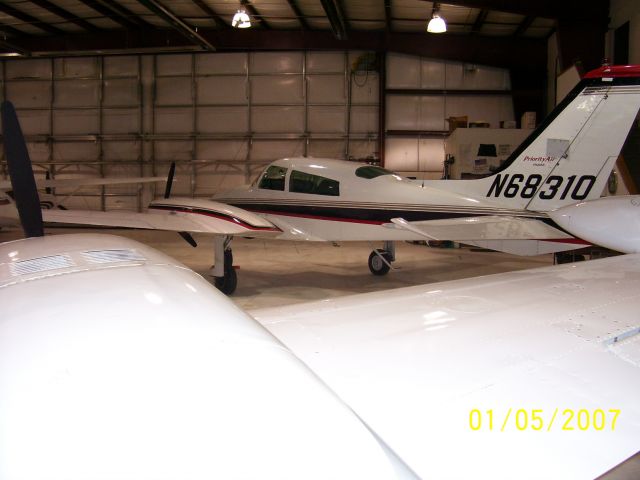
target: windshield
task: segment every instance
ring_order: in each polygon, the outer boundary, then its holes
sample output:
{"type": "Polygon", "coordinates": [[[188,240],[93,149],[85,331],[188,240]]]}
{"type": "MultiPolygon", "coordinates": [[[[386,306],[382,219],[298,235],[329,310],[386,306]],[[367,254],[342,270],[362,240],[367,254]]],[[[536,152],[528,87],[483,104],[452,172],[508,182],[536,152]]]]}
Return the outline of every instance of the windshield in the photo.
{"type": "Polygon", "coordinates": [[[375,166],[364,166],[357,168],[355,172],[356,176],[367,179],[370,179],[385,175],[395,175],[394,172],[385,169],[381,167],[375,166]]]}

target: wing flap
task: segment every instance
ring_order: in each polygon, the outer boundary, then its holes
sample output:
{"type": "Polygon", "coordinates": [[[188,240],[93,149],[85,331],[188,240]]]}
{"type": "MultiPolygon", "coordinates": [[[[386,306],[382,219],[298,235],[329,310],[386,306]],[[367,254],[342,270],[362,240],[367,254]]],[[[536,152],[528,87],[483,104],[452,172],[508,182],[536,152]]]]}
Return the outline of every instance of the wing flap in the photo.
{"type": "Polygon", "coordinates": [[[534,240],[572,238],[572,236],[550,225],[539,219],[526,218],[511,216],[478,216],[453,219],[433,220],[409,222],[401,218],[395,218],[391,220],[392,224],[384,224],[390,228],[399,228],[419,234],[430,240],[447,240],[458,241],[481,240],[534,240]]]}

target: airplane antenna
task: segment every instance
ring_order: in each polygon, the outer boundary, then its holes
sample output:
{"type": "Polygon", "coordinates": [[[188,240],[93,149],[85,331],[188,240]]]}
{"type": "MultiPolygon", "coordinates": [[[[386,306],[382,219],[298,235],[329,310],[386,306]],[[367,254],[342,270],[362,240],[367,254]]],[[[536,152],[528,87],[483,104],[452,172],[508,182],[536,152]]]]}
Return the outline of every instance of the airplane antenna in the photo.
{"type": "Polygon", "coordinates": [[[170,197],[176,166],[175,162],[172,162],[169,171],[167,179],[166,187],[165,188],[164,198],[167,199],[170,197]]]}
{"type": "Polygon", "coordinates": [[[40,237],[44,235],[43,221],[39,198],[31,162],[26,145],[13,104],[8,101],[3,101],[0,108],[2,121],[4,142],[4,150],[16,205],[21,223],[26,237],[40,237]]]}

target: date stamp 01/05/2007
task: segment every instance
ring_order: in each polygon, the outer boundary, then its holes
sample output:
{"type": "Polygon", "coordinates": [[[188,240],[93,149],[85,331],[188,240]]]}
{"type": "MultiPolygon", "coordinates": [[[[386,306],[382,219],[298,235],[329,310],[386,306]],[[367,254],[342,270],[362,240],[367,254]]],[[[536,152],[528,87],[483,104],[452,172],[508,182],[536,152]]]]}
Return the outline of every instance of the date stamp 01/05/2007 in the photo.
{"type": "Polygon", "coordinates": [[[473,431],[494,431],[499,432],[516,431],[615,431],[620,414],[620,409],[586,409],[556,408],[552,410],[519,408],[519,409],[510,408],[505,411],[473,409],[469,411],[469,428],[473,431]]]}

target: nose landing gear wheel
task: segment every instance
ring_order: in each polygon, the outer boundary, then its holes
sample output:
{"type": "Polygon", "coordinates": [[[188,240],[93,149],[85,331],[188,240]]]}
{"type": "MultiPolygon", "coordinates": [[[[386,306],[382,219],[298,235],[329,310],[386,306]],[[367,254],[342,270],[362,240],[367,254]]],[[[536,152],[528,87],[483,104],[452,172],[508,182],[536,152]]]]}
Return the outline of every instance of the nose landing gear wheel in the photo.
{"type": "Polygon", "coordinates": [[[237,275],[235,269],[233,267],[225,268],[224,277],[214,277],[215,285],[221,292],[227,295],[231,295],[236,289],[237,285],[237,275]]]}
{"type": "Polygon", "coordinates": [[[370,253],[368,261],[368,266],[370,270],[373,275],[381,276],[387,274],[390,269],[391,258],[389,254],[385,251],[380,249],[375,250],[370,253]],[[380,255],[382,255],[388,263],[384,262],[380,255]]]}

